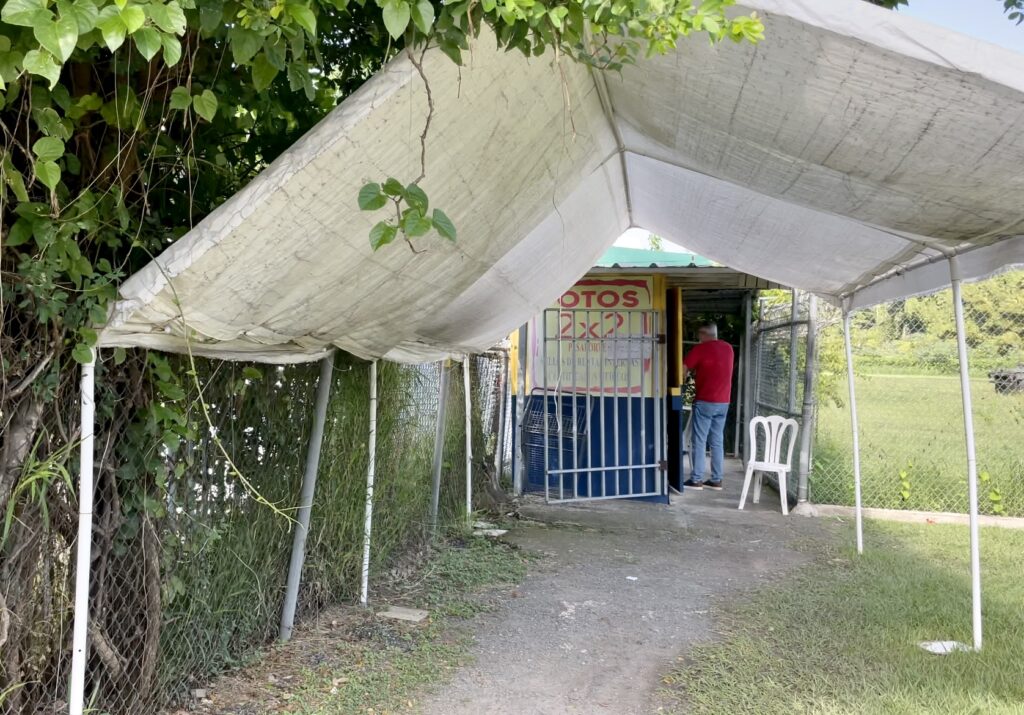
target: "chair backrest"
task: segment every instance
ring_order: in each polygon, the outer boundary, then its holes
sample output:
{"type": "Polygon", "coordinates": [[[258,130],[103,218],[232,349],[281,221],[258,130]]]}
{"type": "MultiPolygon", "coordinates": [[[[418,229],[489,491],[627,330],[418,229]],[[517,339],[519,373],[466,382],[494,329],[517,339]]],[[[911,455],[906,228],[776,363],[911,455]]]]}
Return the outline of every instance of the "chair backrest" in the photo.
{"type": "Polygon", "coordinates": [[[799,426],[795,419],[773,415],[755,417],[749,422],[749,427],[752,461],[790,467],[799,426]],[[781,458],[783,453],[783,444],[788,438],[788,444],[785,448],[786,456],[784,462],[781,458]],[[763,442],[758,440],[762,431],[764,435],[763,442]]]}

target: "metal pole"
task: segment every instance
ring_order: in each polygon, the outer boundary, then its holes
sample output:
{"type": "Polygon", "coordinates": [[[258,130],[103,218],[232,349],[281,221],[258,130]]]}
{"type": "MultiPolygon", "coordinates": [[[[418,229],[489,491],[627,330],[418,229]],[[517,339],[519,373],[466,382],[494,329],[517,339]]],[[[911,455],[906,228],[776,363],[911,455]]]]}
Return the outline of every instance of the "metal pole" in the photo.
{"type": "Polygon", "coordinates": [[[375,359],[370,365],[368,457],[363,549],[360,600],[361,605],[366,606],[368,602],[368,581],[370,561],[374,484],[375,474],[378,399],[377,394],[377,362],[375,359]]]}
{"type": "Polygon", "coordinates": [[[528,355],[528,341],[527,327],[525,324],[519,328],[519,335],[517,343],[517,368],[516,417],[513,433],[513,443],[516,456],[514,474],[514,492],[517,496],[524,492],[525,472],[525,449],[523,443],[523,430],[526,408],[526,374],[528,355]]]}
{"type": "Polygon", "coordinates": [[[799,291],[795,288],[791,290],[792,295],[791,312],[790,337],[790,365],[789,380],[788,409],[791,415],[796,412],[797,398],[798,363],[797,359],[798,345],[798,326],[797,322],[799,309],[799,291]]]}
{"type": "Polygon", "coordinates": [[[471,524],[472,516],[472,461],[473,457],[472,446],[472,411],[470,359],[467,355],[463,360],[463,371],[465,418],[465,504],[467,525],[471,524]]]}
{"type": "Polygon", "coordinates": [[[93,470],[95,419],[95,394],[94,381],[97,350],[91,348],[89,361],[82,365],[80,393],[80,432],[81,436],[80,454],[79,519],[77,544],[71,676],[69,698],[69,715],[82,715],[84,708],[85,669],[87,662],[89,606],[89,596],[91,576],[91,547],[93,516],[94,477],[93,470]]]}
{"type": "MultiPolygon", "coordinates": [[[[753,416],[753,403],[752,399],[754,386],[753,377],[753,370],[754,362],[752,354],[752,316],[753,294],[749,291],[744,297],[744,355],[743,366],[744,370],[743,391],[743,431],[753,416]]],[[[741,440],[744,464],[748,462],[751,458],[749,441],[744,434],[741,440]]]]}
{"type": "Polygon", "coordinates": [[[950,256],[949,261],[956,328],[960,378],[963,406],[968,476],[969,508],[970,553],[972,596],[972,622],[973,646],[976,651],[982,649],[981,572],[980,561],[977,472],[971,390],[959,266],[957,256],[950,256]]]}
{"type": "Polygon", "coordinates": [[[291,638],[297,605],[312,505],[321,452],[331,385],[333,376],[334,352],[321,360],[319,379],[317,385],[312,428],[309,439],[296,523],[279,634],[279,641],[286,642],[291,638]]]}
{"type": "Polygon", "coordinates": [[[432,491],[429,517],[432,535],[437,533],[441,475],[443,461],[448,383],[448,373],[446,361],[441,361],[440,366],[438,405],[432,468],[432,491]]]}
{"type": "Polygon", "coordinates": [[[855,498],[856,545],[858,554],[863,554],[863,523],[861,477],[858,418],[855,388],[854,373],[851,340],[851,317],[849,312],[844,312],[844,321],[843,325],[845,353],[847,366],[851,420],[855,498]]]}
{"type": "Polygon", "coordinates": [[[806,358],[800,451],[800,458],[798,488],[798,502],[807,502],[809,478],[812,469],[812,446],[814,426],[815,398],[815,383],[817,371],[817,297],[813,294],[809,294],[808,300],[806,358]]]}
{"type": "Polygon", "coordinates": [[[737,393],[735,397],[734,432],[734,436],[732,454],[732,458],[738,458],[740,454],[742,423],[742,415],[745,397],[746,350],[745,339],[741,339],[737,359],[737,393]]]}
{"type": "Polygon", "coordinates": [[[506,408],[507,395],[509,386],[509,377],[508,373],[509,357],[507,352],[503,352],[501,359],[499,371],[498,409],[498,424],[495,441],[494,486],[500,489],[504,466],[505,436],[505,427],[508,416],[506,408]]]}

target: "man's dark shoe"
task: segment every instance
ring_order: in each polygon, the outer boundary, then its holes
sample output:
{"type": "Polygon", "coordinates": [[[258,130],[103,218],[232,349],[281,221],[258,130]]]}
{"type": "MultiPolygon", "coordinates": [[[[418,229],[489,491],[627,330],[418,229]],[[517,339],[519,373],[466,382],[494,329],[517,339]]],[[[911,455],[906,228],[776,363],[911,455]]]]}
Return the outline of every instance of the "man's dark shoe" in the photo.
{"type": "Polygon", "coordinates": [[[722,479],[718,481],[707,481],[703,483],[703,487],[708,489],[721,491],[723,488],[723,484],[722,479]]]}
{"type": "Polygon", "coordinates": [[[704,483],[695,481],[692,479],[686,481],[683,485],[685,489],[702,490],[704,487],[704,483]]]}

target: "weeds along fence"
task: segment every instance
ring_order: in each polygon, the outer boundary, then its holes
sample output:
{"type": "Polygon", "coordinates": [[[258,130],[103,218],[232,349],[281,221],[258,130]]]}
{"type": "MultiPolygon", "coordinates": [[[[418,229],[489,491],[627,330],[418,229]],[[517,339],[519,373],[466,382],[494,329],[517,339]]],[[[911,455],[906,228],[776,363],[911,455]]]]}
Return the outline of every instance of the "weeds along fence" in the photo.
{"type": "MultiPolygon", "coordinates": [[[[853,313],[851,334],[860,432],[863,502],[868,507],[953,512],[968,511],[965,445],[952,296],[949,289],[929,295],[893,302],[853,313]]],[[[983,514],[1024,516],[1024,271],[1017,270],[962,287],[964,304],[980,485],[979,506],[983,514]]],[[[852,505],[854,500],[850,418],[840,315],[825,313],[821,328],[818,415],[810,499],[819,503],[852,505]]]]}
{"type": "MultiPolygon", "coordinates": [[[[278,635],[294,522],[282,514],[295,514],[306,455],[318,372],[317,365],[271,366],[197,360],[198,380],[211,419],[179,445],[171,434],[155,450],[163,467],[157,474],[135,474],[129,466],[98,458],[87,678],[87,711],[112,715],[145,715],[191,707],[200,689],[219,673],[243,664],[278,635]],[[229,456],[246,480],[239,479],[228,464],[229,456]]],[[[9,526],[4,532],[0,614],[0,714],[65,713],[70,660],[77,480],[49,479],[45,491],[27,473],[9,508],[9,526]]],[[[439,395],[440,364],[409,366],[381,363],[378,370],[378,427],[371,580],[382,578],[396,556],[427,543],[436,419],[441,398],[446,401],[439,523],[443,526],[465,522],[465,406],[461,363],[453,363],[446,395],[439,395]]],[[[299,598],[301,620],[332,604],[354,601],[359,590],[368,450],[369,365],[340,354],[334,364],[331,396],[299,598]]],[[[507,359],[501,351],[471,358],[473,452],[477,485],[494,478],[496,435],[505,431],[499,406],[507,403],[507,359]]]]}

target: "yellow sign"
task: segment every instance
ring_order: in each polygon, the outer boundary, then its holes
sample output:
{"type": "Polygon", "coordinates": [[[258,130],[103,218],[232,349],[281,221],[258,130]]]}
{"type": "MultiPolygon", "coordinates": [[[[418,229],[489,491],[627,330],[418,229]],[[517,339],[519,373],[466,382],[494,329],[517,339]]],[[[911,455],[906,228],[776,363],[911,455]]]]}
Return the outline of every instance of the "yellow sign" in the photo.
{"type": "Polygon", "coordinates": [[[654,277],[584,278],[561,297],[557,306],[545,312],[543,341],[539,340],[539,319],[534,320],[529,331],[533,386],[541,387],[547,382],[548,389],[600,396],[653,396],[654,379],[653,360],[656,342],[654,277]]]}

